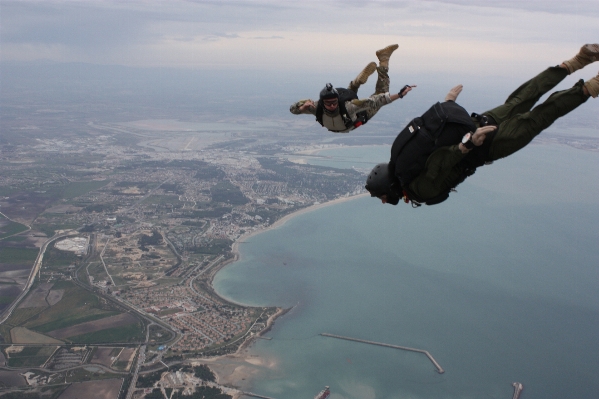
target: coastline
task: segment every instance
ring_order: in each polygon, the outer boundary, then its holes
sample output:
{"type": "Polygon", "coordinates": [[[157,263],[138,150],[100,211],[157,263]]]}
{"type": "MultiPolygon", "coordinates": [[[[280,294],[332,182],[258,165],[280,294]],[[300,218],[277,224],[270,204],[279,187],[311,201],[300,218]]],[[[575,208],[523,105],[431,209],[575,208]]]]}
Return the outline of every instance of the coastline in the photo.
{"type": "Polygon", "coordinates": [[[239,260],[240,258],[239,244],[244,243],[248,239],[259,234],[281,227],[288,221],[300,215],[333,205],[364,197],[369,195],[370,194],[366,193],[340,198],[322,203],[312,205],[286,215],[269,226],[265,228],[247,233],[239,237],[232,245],[231,251],[234,257],[225,261],[214,267],[210,274],[210,280],[209,284],[212,292],[222,300],[241,306],[249,306],[246,304],[238,303],[230,299],[224,298],[221,296],[214,290],[213,281],[215,275],[226,266],[239,260]]]}
{"type": "Polygon", "coordinates": [[[326,207],[337,204],[364,197],[370,195],[366,193],[355,195],[354,196],[344,197],[322,203],[315,204],[286,215],[271,225],[264,229],[251,232],[243,235],[232,244],[232,251],[235,260],[238,260],[239,254],[238,248],[240,243],[246,242],[246,240],[256,235],[281,227],[288,221],[297,216],[320,209],[326,207]]]}
{"type": "MultiPolygon", "coordinates": [[[[248,392],[251,386],[251,379],[259,373],[260,369],[276,367],[276,359],[265,359],[249,354],[249,348],[257,338],[271,329],[277,318],[282,316],[294,308],[278,308],[276,313],[270,316],[266,324],[266,328],[253,336],[247,338],[245,342],[241,344],[235,353],[214,358],[202,358],[193,360],[208,365],[216,376],[218,384],[248,392]]],[[[368,196],[368,192],[357,195],[344,197],[318,204],[315,204],[286,215],[268,227],[242,235],[233,243],[232,248],[233,257],[216,266],[211,272],[209,285],[214,295],[218,296],[221,300],[241,306],[248,307],[249,305],[235,302],[218,294],[214,288],[213,283],[214,276],[224,267],[240,259],[239,244],[256,235],[282,226],[288,221],[297,216],[333,205],[368,196]]],[[[230,392],[234,399],[239,399],[242,395],[230,392]]]]}

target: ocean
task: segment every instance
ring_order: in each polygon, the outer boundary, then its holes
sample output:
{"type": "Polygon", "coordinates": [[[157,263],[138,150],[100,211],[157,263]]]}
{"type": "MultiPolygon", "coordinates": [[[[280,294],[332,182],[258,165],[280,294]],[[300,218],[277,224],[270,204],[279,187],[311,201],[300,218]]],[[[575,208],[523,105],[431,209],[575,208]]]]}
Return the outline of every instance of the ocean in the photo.
{"type": "MultiPolygon", "coordinates": [[[[269,334],[271,341],[259,340],[250,348],[250,355],[263,358],[277,365],[271,368],[261,367],[250,391],[278,399],[310,399],[326,385],[331,386],[331,399],[512,398],[514,381],[525,385],[521,398],[599,398],[599,214],[599,153],[552,144],[532,144],[517,154],[478,170],[443,204],[415,209],[402,203],[395,207],[364,197],[301,214],[280,227],[254,236],[240,245],[241,259],[218,272],[213,285],[220,295],[248,305],[294,307],[290,312],[278,319],[269,334]],[[321,332],[427,350],[446,372],[441,375],[424,354],[319,336],[321,332]]],[[[363,168],[388,159],[389,146],[334,149],[319,153],[325,156],[309,162],[342,168],[363,168]]]]}

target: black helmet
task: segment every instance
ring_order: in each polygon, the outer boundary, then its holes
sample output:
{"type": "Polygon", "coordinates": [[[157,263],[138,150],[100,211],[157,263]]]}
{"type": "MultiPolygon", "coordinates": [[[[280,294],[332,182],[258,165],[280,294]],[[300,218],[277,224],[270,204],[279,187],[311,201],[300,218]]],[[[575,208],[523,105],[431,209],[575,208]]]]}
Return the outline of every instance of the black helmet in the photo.
{"type": "Polygon", "coordinates": [[[380,197],[386,194],[388,203],[395,205],[399,202],[400,196],[398,190],[400,187],[389,170],[389,163],[380,163],[373,168],[367,178],[365,188],[370,192],[372,197],[380,197]]]}
{"type": "Polygon", "coordinates": [[[337,90],[333,87],[331,83],[327,83],[320,93],[320,100],[328,99],[339,98],[339,94],[337,90]]]}

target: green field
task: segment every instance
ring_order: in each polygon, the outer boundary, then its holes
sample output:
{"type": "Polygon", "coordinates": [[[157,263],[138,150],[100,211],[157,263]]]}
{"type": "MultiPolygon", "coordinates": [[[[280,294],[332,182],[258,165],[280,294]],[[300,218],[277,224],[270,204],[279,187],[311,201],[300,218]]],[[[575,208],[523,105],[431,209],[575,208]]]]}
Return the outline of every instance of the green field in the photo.
{"type": "Polygon", "coordinates": [[[53,247],[47,249],[44,255],[42,263],[42,267],[46,268],[51,268],[58,269],[67,267],[72,264],[76,264],[81,258],[76,255],[72,252],[62,251],[53,247]]]}
{"type": "Polygon", "coordinates": [[[34,262],[37,257],[39,251],[38,249],[20,248],[0,247],[0,263],[25,264],[29,264],[34,262]]]}
{"type": "Polygon", "coordinates": [[[0,305],[8,304],[12,302],[15,299],[16,295],[14,296],[0,296],[0,305]]]}
{"type": "Polygon", "coordinates": [[[47,361],[48,357],[21,357],[17,358],[12,358],[8,360],[8,366],[11,367],[23,368],[26,367],[39,367],[47,361]]]}
{"type": "Polygon", "coordinates": [[[40,307],[38,308],[16,308],[11,315],[7,321],[3,323],[1,327],[7,327],[8,330],[12,327],[20,326],[27,321],[42,312],[46,308],[40,307]]]}
{"type": "Polygon", "coordinates": [[[119,311],[111,311],[113,312],[108,312],[86,315],[77,315],[73,317],[62,319],[57,320],[35,327],[35,331],[42,332],[48,332],[78,324],[82,323],[101,319],[119,314],[119,311]]]}
{"type": "Polygon", "coordinates": [[[5,238],[4,241],[5,241],[9,242],[7,241],[20,242],[24,241],[28,238],[24,236],[20,236],[16,235],[14,236],[5,238]]]}
{"type": "Polygon", "coordinates": [[[20,352],[11,354],[7,364],[11,367],[38,367],[44,364],[48,359],[54,352],[56,348],[55,346],[45,346],[41,347],[26,347],[20,352]]]}
{"type": "Polygon", "coordinates": [[[95,181],[73,182],[69,183],[64,189],[62,193],[62,198],[67,199],[71,199],[88,193],[103,187],[111,182],[108,180],[104,180],[102,181],[95,181]]]}
{"type": "Polygon", "coordinates": [[[130,342],[140,342],[145,340],[145,335],[143,326],[141,322],[121,327],[117,327],[71,337],[67,339],[74,343],[83,343],[87,344],[100,343],[121,342],[125,343],[130,342]]]}
{"type": "MultiPolygon", "coordinates": [[[[7,328],[19,326],[25,327],[40,333],[44,333],[76,325],[82,323],[97,320],[116,315],[122,313],[110,303],[100,299],[97,295],[82,288],[69,281],[57,281],[52,288],[56,290],[63,288],[64,292],[61,300],[53,306],[44,308],[36,308],[16,309],[4,325],[6,328],[1,332],[5,338],[9,336],[7,328]]],[[[70,338],[72,342],[83,343],[138,342],[145,340],[144,327],[141,321],[125,326],[105,329],[95,332],[84,334],[70,338]]],[[[30,362],[36,362],[39,360],[35,359],[30,362]]]]}
{"type": "Polygon", "coordinates": [[[72,223],[54,223],[50,224],[46,223],[47,224],[37,224],[31,227],[42,232],[49,237],[53,237],[57,230],[67,230],[76,229],[82,226],[72,223]]]}
{"type": "Polygon", "coordinates": [[[115,374],[102,371],[103,372],[96,372],[88,370],[84,368],[78,368],[69,372],[66,380],[68,383],[75,382],[80,382],[94,380],[113,379],[115,378],[122,379],[122,375],[115,374]]]}
{"type": "Polygon", "coordinates": [[[22,232],[28,230],[28,227],[22,224],[10,221],[7,225],[2,227],[0,230],[0,239],[14,235],[22,232]]]}
{"type": "MultiPolygon", "coordinates": [[[[23,326],[36,331],[45,332],[74,325],[86,321],[107,317],[115,314],[115,310],[101,305],[99,298],[96,295],[81,288],[69,281],[60,281],[55,284],[52,289],[65,289],[62,299],[52,307],[47,308],[41,313],[23,326]]],[[[10,319],[7,321],[12,324],[10,319]]]]}

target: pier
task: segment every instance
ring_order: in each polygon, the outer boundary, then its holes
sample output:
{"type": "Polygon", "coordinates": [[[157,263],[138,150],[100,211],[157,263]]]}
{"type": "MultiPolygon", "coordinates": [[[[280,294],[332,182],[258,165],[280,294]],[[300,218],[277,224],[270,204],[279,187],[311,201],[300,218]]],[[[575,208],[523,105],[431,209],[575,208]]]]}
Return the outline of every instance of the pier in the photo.
{"type": "Polygon", "coordinates": [[[321,336],[330,337],[345,340],[363,343],[380,346],[403,350],[408,351],[416,352],[425,354],[433,364],[436,368],[439,374],[443,374],[444,370],[428,351],[407,347],[377,342],[359,339],[342,336],[332,334],[324,333],[320,333],[321,336]]]}
{"type": "Polygon", "coordinates": [[[247,392],[241,391],[242,395],[258,398],[265,399],[275,399],[270,397],[255,394],[251,392],[247,392]]]}
{"type": "Polygon", "coordinates": [[[515,382],[511,385],[513,385],[514,389],[513,399],[519,399],[519,397],[523,389],[523,384],[522,384],[518,382],[515,382]]]}

